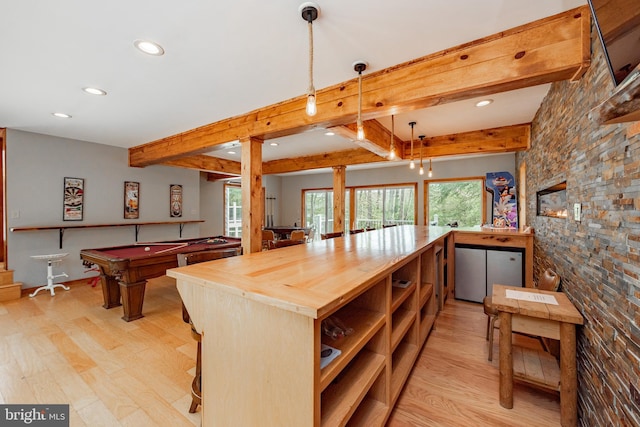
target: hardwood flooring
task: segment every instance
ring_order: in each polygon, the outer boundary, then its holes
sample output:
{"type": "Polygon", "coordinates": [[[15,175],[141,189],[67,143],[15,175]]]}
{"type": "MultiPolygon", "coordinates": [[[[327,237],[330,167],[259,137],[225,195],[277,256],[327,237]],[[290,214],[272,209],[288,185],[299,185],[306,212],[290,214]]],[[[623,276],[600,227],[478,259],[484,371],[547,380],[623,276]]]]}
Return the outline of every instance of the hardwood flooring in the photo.
{"type": "MultiPolygon", "coordinates": [[[[189,326],[182,321],[180,300],[172,278],[162,277],[148,282],[144,306],[144,318],[128,323],[121,320],[122,308],[102,309],[102,294],[100,286],[93,288],[84,281],[73,285],[70,291],[57,290],[55,298],[44,292],[35,297],[0,303],[0,403],[70,403],[70,426],[75,427],[123,426],[142,427],[191,426],[200,425],[200,412],[189,414],[190,386],[195,368],[195,341],[191,338],[189,326]]],[[[559,400],[553,395],[524,386],[514,386],[514,409],[503,409],[498,402],[498,340],[496,331],[493,362],[487,362],[488,347],[485,337],[486,319],[479,304],[449,301],[441,313],[388,422],[388,426],[559,426],[559,400]]]]}

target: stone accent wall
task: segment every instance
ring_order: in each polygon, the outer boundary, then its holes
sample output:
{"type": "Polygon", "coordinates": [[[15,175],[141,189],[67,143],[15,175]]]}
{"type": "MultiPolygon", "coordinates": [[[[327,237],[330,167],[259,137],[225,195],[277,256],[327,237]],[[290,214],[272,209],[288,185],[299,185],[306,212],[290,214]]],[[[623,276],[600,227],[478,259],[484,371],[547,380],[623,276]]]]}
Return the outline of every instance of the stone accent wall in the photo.
{"type": "Polygon", "coordinates": [[[554,84],[542,104],[532,124],[532,142],[530,150],[517,154],[517,169],[524,163],[526,168],[526,222],[535,229],[535,278],[547,267],[553,267],[562,277],[562,287],[585,318],[585,325],[578,328],[578,417],[581,426],[640,426],[640,382],[640,135],[627,136],[627,130],[638,125],[633,123],[601,126],[589,120],[589,111],[613,93],[613,86],[596,32],[592,31],[592,65],[581,79],[576,83],[564,82],[554,84]],[[568,219],[536,216],[536,192],[566,180],[568,219]],[[581,203],[582,217],[580,222],[573,220],[573,203],[581,203]]]}

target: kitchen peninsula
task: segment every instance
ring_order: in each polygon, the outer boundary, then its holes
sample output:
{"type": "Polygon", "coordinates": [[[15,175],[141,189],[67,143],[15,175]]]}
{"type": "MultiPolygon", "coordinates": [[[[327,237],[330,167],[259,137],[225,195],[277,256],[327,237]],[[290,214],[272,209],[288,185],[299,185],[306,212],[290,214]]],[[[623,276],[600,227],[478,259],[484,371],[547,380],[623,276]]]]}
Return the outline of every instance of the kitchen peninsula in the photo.
{"type": "Polygon", "coordinates": [[[345,425],[384,425],[389,416],[416,359],[433,326],[439,307],[438,298],[445,292],[443,266],[447,261],[446,248],[452,246],[451,238],[455,231],[448,227],[397,226],[306,244],[219,260],[168,270],[167,275],[177,279],[177,287],[195,327],[202,335],[203,425],[322,426],[345,425]],[[322,322],[328,318],[337,319],[354,332],[335,341],[323,333],[322,322]],[[321,369],[321,351],[323,343],[341,351],[340,355],[321,369]],[[404,287],[393,285],[404,281],[404,287]]]}

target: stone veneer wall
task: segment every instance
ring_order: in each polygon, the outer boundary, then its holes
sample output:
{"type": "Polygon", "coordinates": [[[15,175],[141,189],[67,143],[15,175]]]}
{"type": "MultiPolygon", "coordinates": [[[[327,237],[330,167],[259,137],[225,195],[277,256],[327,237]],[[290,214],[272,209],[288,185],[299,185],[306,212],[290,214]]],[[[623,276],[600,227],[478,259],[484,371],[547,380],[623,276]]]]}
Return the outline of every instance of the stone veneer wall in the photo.
{"type": "Polygon", "coordinates": [[[640,397],[631,388],[640,389],[640,135],[627,137],[627,130],[633,124],[599,125],[590,120],[588,112],[612,94],[613,85],[604,61],[603,52],[594,30],[592,34],[592,64],[585,74],[577,83],[563,82],[553,84],[532,123],[532,141],[530,150],[517,154],[517,168],[526,164],[526,222],[535,229],[535,278],[547,267],[553,267],[562,277],[562,288],[585,317],[585,325],[577,328],[578,380],[578,417],[581,426],[640,426],[640,397]],[[536,216],[536,192],[566,180],[568,219],[536,216]],[[573,219],[573,203],[582,203],[582,218],[579,223],[573,219]]]}

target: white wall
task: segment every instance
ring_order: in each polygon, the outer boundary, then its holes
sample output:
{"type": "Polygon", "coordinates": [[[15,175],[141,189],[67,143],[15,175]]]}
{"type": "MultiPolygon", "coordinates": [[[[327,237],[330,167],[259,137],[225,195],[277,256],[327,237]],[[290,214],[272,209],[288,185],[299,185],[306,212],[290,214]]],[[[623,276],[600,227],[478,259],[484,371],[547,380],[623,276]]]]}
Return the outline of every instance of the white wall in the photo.
{"type": "MultiPolygon", "coordinates": [[[[515,153],[502,154],[445,161],[436,161],[432,162],[433,179],[440,179],[483,176],[488,172],[509,171],[515,178],[515,153]]],[[[375,169],[357,170],[350,170],[347,166],[346,181],[346,186],[358,186],[400,183],[411,183],[418,182],[418,224],[423,224],[424,212],[424,181],[428,179],[426,175],[420,176],[417,168],[412,170],[406,165],[394,167],[380,167],[375,169]]],[[[281,195],[283,210],[281,215],[282,225],[291,225],[295,222],[300,223],[302,205],[301,201],[302,189],[323,188],[330,188],[334,185],[332,172],[306,175],[291,175],[282,177],[281,195]]],[[[491,213],[488,209],[487,221],[491,220],[491,213]]],[[[487,200],[491,201],[490,195],[487,200]]],[[[488,208],[492,207],[490,202],[488,208]]],[[[429,169],[427,164],[425,169],[429,169]]]]}
{"type": "MultiPolygon", "coordinates": [[[[200,203],[199,172],[190,170],[159,166],[140,168],[128,168],[128,150],[121,148],[7,129],[7,186],[6,190],[8,227],[24,227],[172,221],[179,219],[169,217],[169,184],[183,185],[183,220],[200,220],[200,203]],[[63,187],[64,177],[85,178],[84,221],[62,221],[63,187]],[[123,200],[124,181],[140,182],[140,219],[126,221],[123,216],[123,200]]],[[[46,261],[34,260],[29,256],[64,252],[69,254],[55,271],[65,271],[71,280],[88,277],[96,273],[86,274],[79,256],[80,249],[107,247],[135,243],[135,231],[133,226],[121,227],[95,228],[68,230],[64,233],[63,248],[59,248],[58,230],[44,231],[7,232],[7,268],[14,270],[14,281],[23,283],[24,289],[46,283],[46,261]]],[[[177,225],[149,225],[140,227],[139,241],[155,241],[179,239],[179,229],[177,225]]],[[[183,238],[200,236],[200,223],[184,225],[183,238]]]]}

